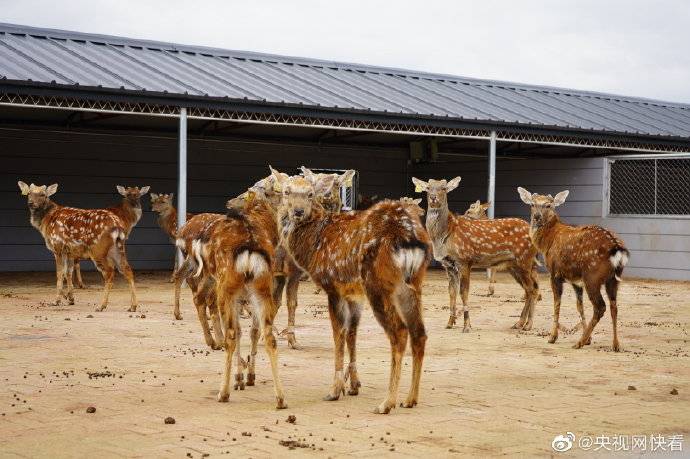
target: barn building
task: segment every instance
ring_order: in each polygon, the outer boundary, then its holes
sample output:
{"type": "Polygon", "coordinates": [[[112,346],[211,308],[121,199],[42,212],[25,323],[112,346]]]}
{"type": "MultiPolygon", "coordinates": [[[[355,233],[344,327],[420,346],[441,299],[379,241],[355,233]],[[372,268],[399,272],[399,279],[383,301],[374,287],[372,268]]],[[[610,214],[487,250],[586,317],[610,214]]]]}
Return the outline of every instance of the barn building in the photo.
{"type": "MultiPolygon", "coordinates": [[[[493,201],[495,216],[527,216],[528,208],[519,201],[516,186],[547,194],[569,189],[571,196],[559,212],[565,221],[577,224],[594,223],[612,228],[624,238],[633,254],[626,275],[659,279],[690,280],[690,105],[583,91],[476,79],[337,62],[200,47],[0,23],[0,199],[3,215],[0,224],[0,271],[54,270],[54,263],[38,232],[29,226],[25,199],[18,193],[17,180],[41,184],[60,183],[55,201],[77,207],[103,207],[119,201],[115,185],[150,185],[154,192],[176,192],[179,206],[193,212],[222,210],[227,198],[238,194],[268,172],[267,164],[290,173],[298,167],[357,169],[359,193],[394,198],[413,195],[410,177],[433,178],[464,176],[460,187],[450,195],[452,209],[461,212],[476,199],[493,201]]],[[[129,238],[129,257],[136,270],[169,269],[175,253],[144,199],[144,216],[129,238]]]]}

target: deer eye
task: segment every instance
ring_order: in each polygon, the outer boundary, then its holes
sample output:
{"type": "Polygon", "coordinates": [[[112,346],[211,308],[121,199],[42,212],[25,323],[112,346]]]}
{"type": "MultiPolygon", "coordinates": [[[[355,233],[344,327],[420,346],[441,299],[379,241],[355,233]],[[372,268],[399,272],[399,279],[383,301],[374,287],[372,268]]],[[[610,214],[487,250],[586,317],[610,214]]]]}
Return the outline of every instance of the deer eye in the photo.
{"type": "Polygon", "coordinates": [[[314,197],[314,192],[311,192],[311,190],[308,194],[308,198],[310,198],[310,199],[314,197]]]}

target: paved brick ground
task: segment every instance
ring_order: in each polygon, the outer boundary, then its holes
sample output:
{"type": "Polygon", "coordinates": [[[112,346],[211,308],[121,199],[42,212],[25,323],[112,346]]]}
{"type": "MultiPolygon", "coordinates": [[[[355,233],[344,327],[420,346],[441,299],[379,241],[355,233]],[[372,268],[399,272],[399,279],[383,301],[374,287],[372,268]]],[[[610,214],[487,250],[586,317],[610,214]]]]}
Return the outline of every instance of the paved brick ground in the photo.
{"type": "MultiPolygon", "coordinates": [[[[4,457],[215,456],[225,454],[256,457],[289,453],[279,442],[293,440],[310,446],[292,451],[291,455],[366,456],[530,455],[550,455],[553,436],[570,431],[579,435],[626,434],[687,434],[690,430],[690,360],[689,355],[690,283],[627,281],[622,288],[619,311],[622,354],[610,353],[610,318],[607,314],[586,350],[572,350],[577,335],[564,335],[552,346],[545,341],[551,318],[551,296],[546,278],[542,278],[543,301],[538,305],[534,331],[519,334],[509,329],[520,311],[518,287],[501,275],[495,298],[483,297],[486,285],[480,272],[474,276],[471,299],[474,330],[469,334],[443,328],[447,320],[447,289],[444,274],[432,271],[425,286],[426,323],[429,335],[420,404],[415,410],[395,409],[388,417],[371,413],[384,395],[387,383],[389,350],[386,338],[367,309],[359,338],[359,370],[363,385],[360,395],[335,402],[320,401],[329,389],[332,375],[331,337],[324,296],[313,294],[313,284],[302,283],[297,333],[304,350],[287,349],[285,340],[280,340],[280,363],[289,409],[275,411],[269,369],[262,347],[257,364],[257,386],[232,393],[228,404],[215,402],[224,353],[206,350],[186,291],[183,322],[171,320],[169,273],[137,273],[142,312],[127,313],[127,290],[120,279],[107,312],[92,312],[100,296],[100,283],[94,274],[85,275],[92,288],[77,292],[77,305],[62,308],[45,305],[53,296],[53,277],[49,274],[0,275],[0,383],[0,455],[4,457]],[[168,415],[176,419],[174,426],[162,422],[168,415]],[[296,424],[286,423],[287,415],[296,415],[296,424]],[[85,412],[92,405],[96,413],[85,412]]],[[[567,326],[577,323],[573,294],[567,291],[561,315],[567,326]]],[[[407,392],[410,374],[409,357],[404,368],[400,399],[407,392]]],[[[276,322],[280,329],[285,325],[285,313],[282,309],[276,322]]],[[[588,455],[592,452],[572,450],[569,454],[588,455]]]]}

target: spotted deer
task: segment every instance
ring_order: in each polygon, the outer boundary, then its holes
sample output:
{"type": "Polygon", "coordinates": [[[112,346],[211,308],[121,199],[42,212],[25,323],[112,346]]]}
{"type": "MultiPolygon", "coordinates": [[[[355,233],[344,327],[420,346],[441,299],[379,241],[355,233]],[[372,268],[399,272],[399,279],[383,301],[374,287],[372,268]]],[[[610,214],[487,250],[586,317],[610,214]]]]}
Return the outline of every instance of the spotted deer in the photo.
{"type": "MultiPolygon", "coordinates": [[[[482,204],[480,200],[478,200],[471,204],[469,208],[465,211],[464,215],[469,218],[477,220],[485,220],[489,219],[487,211],[491,204],[490,202],[482,204]]],[[[493,296],[495,292],[495,288],[496,278],[495,280],[496,270],[487,267],[486,271],[488,283],[488,296],[493,296]]]]}
{"type": "Polygon", "coordinates": [[[59,305],[62,295],[70,304],[74,304],[73,287],[72,279],[75,261],[84,258],[90,258],[103,276],[105,281],[104,296],[101,304],[95,311],[101,311],[106,308],[116,269],[122,273],[130,285],[131,297],[131,312],[136,311],[137,303],[133,273],[127,260],[125,248],[126,230],[120,219],[105,209],[88,210],[61,206],[49,198],[57,192],[58,184],[39,186],[18,181],[18,185],[23,195],[27,196],[31,223],[42,235],[48,248],[54,255],[56,264],[57,292],[55,304],[59,305]],[[67,291],[63,292],[63,280],[67,282],[67,291]]]}
{"type": "Polygon", "coordinates": [[[459,185],[462,177],[456,177],[450,181],[430,179],[428,182],[412,177],[416,192],[426,192],[428,206],[426,220],[426,227],[432,242],[434,258],[444,266],[449,279],[450,315],[447,328],[452,328],[456,321],[456,298],[459,289],[463,306],[463,332],[469,332],[471,328],[468,303],[471,267],[506,269],[525,291],[525,303],[520,318],[513,328],[528,330],[532,328],[534,307],[538,294],[538,282],[533,268],[537,251],[529,237],[529,225],[521,219],[511,218],[488,220],[475,220],[466,216],[453,214],[448,207],[447,194],[459,185]]]}
{"type": "MultiPolygon", "coordinates": [[[[177,211],[173,204],[174,193],[164,194],[150,193],[151,205],[151,210],[158,214],[157,221],[158,225],[168,237],[173,244],[175,243],[177,231],[177,211]]],[[[186,221],[192,218],[193,214],[187,212],[185,221],[186,221]]],[[[170,283],[174,282],[174,276],[171,276],[170,283]]]]}
{"type": "Polygon", "coordinates": [[[212,278],[215,284],[215,300],[222,323],[226,356],[224,369],[217,401],[224,402],[228,401],[232,359],[237,358],[238,372],[235,376],[235,388],[244,389],[243,369],[244,363],[240,357],[239,347],[241,332],[237,300],[240,295],[247,297],[252,314],[251,341],[251,352],[248,364],[247,385],[254,385],[256,352],[261,326],[273,376],[275,395],[278,409],[286,408],[285,397],[278,373],[277,342],[273,330],[273,320],[277,311],[272,294],[272,267],[276,236],[266,229],[275,226],[275,217],[267,202],[261,199],[250,199],[242,212],[231,207],[225,217],[213,221],[192,243],[192,254],[198,265],[195,276],[206,276],[212,278]]]}
{"type": "Polygon", "coordinates": [[[549,271],[554,299],[553,325],[548,343],[555,343],[558,337],[560,308],[564,282],[570,283],[575,291],[577,309],[581,319],[582,335],[574,347],[578,348],[591,343],[591,335],[594,328],[606,311],[606,304],[601,294],[601,289],[604,285],[610,304],[610,311],[613,327],[613,351],[620,352],[620,346],[617,333],[617,294],[623,270],[629,259],[629,251],[615,233],[599,226],[572,226],[561,222],[556,212],[555,208],[563,204],[569,194],[568,190],[562,191],[554,197],[530,193],[522,187],[517,188],[522,201],[531,207],[530,235],[539,251],[543,254],[549,271]],[[588,325],[586,322],[583,304],[583,290],[585,290],[593,306],[593,316],[588,325]]]}
{"type": "Polygon", "coordinates": [[[383,201],[362,212],[329,214],[317,200],[315,189],[316,178],[306,170],[304,176],[285,177],[274,175],[283,195],[278,219],[280,231],[286,247],[296,262],[327,293],[329,312],[334,340],[335,370],[332,388],[325,400],[338,400],[349,377],[350,384],[349,395],[357,395],[361,385],[356,368],[356,341],[363,297],[367,297],[376,318],[389,338],[392,356],[388,394],[385,400],[376,407],[376,413],[389,413],[396,403],[402,359],[410,335],[413,360],[412,382],[407,399],[402,406],[412,409],[418,402],[420,379],[426,339],[421,303],[422,283],[429,260],[429,238],[418,217],[397,201],[383,201]],[[344,375],[344,355],[346,345],[349,352],[349,367],[344,375]]]}
{"type": "MultiPolygon", "coordinates": [[[[116,188],[119,194],[123,196],[121,203],[115,206],[106,209],[119,218],[123,225],[127,238],[132,229],[138,222],[142,215],[142,210],[140,198],[147,193],[150,187],[146,186],[141,188],[137,187],[123,187],[119,185],[116,188]]],[[[83,282],[80,267],[79,259],[74,259],[74,271],[78,288],[87,288],[83,282]]]]}

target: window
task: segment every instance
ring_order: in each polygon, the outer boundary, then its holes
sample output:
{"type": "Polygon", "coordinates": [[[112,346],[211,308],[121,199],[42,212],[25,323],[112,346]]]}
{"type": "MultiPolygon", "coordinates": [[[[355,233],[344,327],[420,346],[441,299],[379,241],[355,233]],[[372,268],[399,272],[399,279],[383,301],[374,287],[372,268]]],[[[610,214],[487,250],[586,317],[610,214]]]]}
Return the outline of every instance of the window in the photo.
{"type": "Polygon", "coordinates": [[[651,156],[607,158],[608,193],[608,215],[647,216],[690,216],[690,156],[659,157],[651,156]]]}

